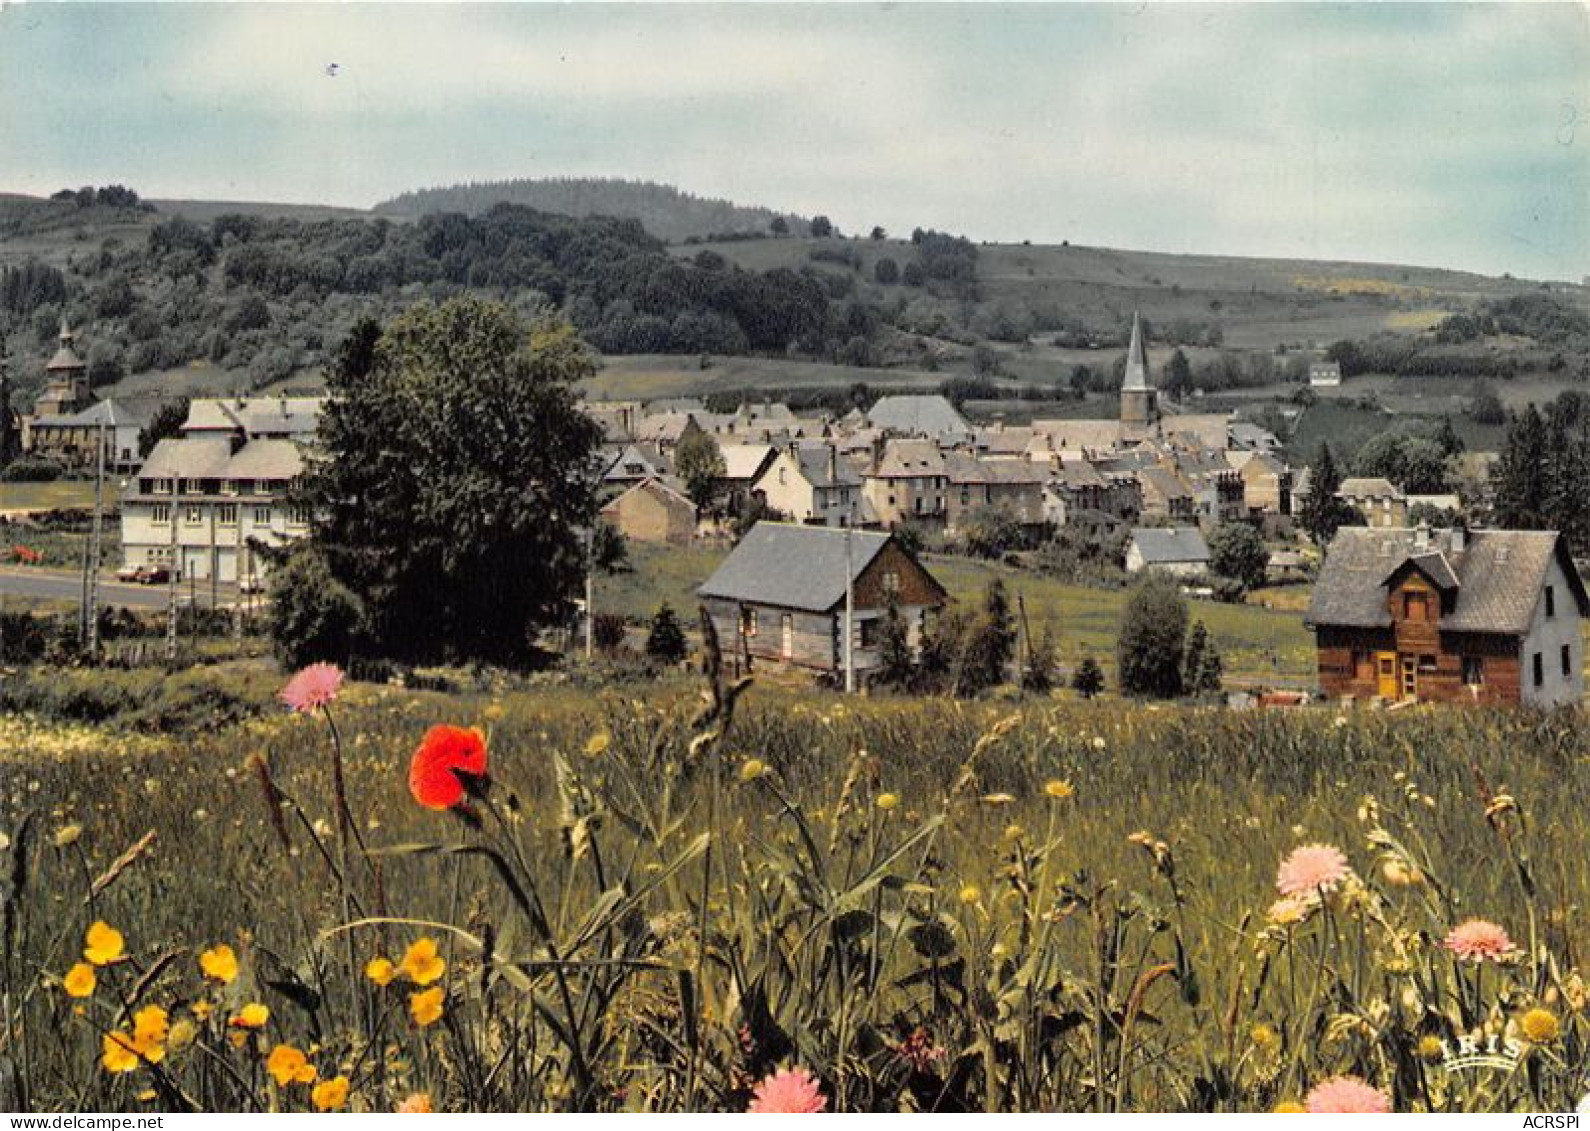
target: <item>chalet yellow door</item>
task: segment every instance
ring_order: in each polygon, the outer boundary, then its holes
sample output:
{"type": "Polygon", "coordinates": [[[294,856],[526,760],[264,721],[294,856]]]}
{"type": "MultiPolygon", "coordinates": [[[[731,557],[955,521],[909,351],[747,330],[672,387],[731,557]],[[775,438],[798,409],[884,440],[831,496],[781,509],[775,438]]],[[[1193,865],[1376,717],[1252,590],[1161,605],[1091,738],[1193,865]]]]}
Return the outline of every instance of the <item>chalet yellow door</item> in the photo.
{"type": "Polygon", "coordinates": [[[1396,699],[1398,695],[1398,686],[1396,666],[1396,653],[1382,652],[1377,654],[1377,694],[1384,699],[1396,699]]]}

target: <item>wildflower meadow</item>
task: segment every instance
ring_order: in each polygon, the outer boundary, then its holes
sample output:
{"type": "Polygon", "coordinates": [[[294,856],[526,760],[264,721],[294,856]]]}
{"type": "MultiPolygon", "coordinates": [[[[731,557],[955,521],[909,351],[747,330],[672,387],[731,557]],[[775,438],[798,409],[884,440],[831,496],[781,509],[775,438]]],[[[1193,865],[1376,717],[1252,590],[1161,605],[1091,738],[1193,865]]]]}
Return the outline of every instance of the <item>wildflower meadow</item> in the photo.
{"type": "Polygon", "coordinates": [[[9,1106],[41,1110],[1315,1111],[1569,1110],[1590,1087],[1589,903],[1590,729],[1582,715],[1460,710],[1246,712],[1057,699],[969,703],[868,699],[706,678],[625,691],[487,681],[449,694],[351,682],[323,664],[290,676],[269,712],[221,727],[156,738],[10,721],[3,769],[4,981],[0,1068],[9,1106]]]}

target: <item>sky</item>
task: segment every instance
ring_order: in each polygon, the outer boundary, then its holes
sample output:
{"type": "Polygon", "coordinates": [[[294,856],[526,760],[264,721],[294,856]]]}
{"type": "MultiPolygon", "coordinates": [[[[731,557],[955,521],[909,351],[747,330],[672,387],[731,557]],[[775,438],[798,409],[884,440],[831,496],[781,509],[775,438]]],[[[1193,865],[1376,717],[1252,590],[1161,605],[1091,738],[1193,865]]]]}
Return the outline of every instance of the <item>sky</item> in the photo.
{"type": "Polygon", "coordinates": [[[22,3],[0,7],[0,191],[46,194],[67,185],[125,183],[145,196],[368,205],[412,187],[515,177],[618,176],[667,182],[694,193],[810,215],[823,212],[844,230],[939,228],[990,241],[1061,242],[1151,250],[1395,262],[1577,281],[1590,275],[1590,8],[1583,4],[887,4],[123,5],[22,3]]]}

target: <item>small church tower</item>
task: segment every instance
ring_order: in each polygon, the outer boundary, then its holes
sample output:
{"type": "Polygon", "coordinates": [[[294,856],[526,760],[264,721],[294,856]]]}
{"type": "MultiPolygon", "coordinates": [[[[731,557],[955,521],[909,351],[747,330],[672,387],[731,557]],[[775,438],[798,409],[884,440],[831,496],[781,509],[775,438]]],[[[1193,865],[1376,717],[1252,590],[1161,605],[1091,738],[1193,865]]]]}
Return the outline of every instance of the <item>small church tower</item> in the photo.
{"type": "Polygon", "coordinates": [[[1160,420],[1158,391],[1150,382],[1145,346],[1143,342],[1139,315],[1135,311],[1125,372],[1120,395],[1120,417],[1123,427],[1135,431],[1156,431],[1160,420]]]}
{"type": "Polygon", "coordinates": [[[59,338],[59,348],[45,367],[47,382],[44,390],[35,403],[35,417],[72,415],[92,405],[96,401],[90,390],[87,378],[87,367],[75,351],[75,335],[63,317],[59,338]]]}

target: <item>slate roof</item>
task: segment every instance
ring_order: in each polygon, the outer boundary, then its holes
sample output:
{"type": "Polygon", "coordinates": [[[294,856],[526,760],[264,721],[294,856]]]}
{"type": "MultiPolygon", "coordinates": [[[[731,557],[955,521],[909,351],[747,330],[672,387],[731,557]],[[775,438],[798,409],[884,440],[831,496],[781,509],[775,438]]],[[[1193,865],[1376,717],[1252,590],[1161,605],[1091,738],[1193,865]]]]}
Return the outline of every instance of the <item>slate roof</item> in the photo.
{"type": "Polygon", "coordinates": [[[104,400],[96,403],[74,414],[45,416],[34,421],[33,428],[66,427],[98,427],[102,420],[106,428],[125,427],[145,427],[153,417],[154,408],[153,404],[141,402],[136,404],[120,400],[104,400]]]}
{"type": "Polygon", "coordinates": [[[1196,528],[1167,528],[1137,527],[1132,530],[1131,542],[1136,545],[1143,560],[1147,565],[1195,562],[1207,562],[1210,554],[1201,532],[1196,528]]]}
{"type": "Polygon", "coordinates": [[[1351,477],[1343,480],[1337,493],[1340,498],[1403,498],[1402,492],[1385,477],[1351,477]]]}
{"type": "Polygon", "coordinates": [[[1388,627],[1392,624],[1385,584],[1404,564],[1415,564],[1429,572],[1447,568],[1455,595],[1451,610],[1441,613],[1440,630],[1515,635],[1526,634],[1552,559],[1561,563],[1581,615],[1590,615],[1590,599],[1557,532],[1480,530],[1469,532],[1463,550],[1455,549],[1447,531],[1432,532],[1428,550],[1416,549],[1417,530],[1351,527],[1341,529],[1330,545],[1304,622],[1311,626],[1388,627]]]}
{"type": "Polygon", "coordinates": [[[942,436],[963,436],[971,434],[970,426],[944,396],[935,395],[894,395],[880,398],[867,414],[873,427],[888,429],[903,434],[912,434],[936,438],[942,436]]]}
{"type": "Polygon", "coordinates": [[[914,478],[945,475],[946,462],[936,443],[930,440],[892,439],[885,444],[882,456],[877,467],[871,474],[878,478],[914,478]]]}
{"type": "Polygon", "coordinates": [[[269,436],[310,436],[316,429],[324,397],[235,397],[231,398],[196,398],[190,401],[188,416],[182,427],[184,433],[216,431],[241,431],[246,437],[269,436]]]}
{"type": "Polygon", "coordinates": [[[859,487],[862,482],[861,477],[849,459],[839,454],[831,445],[821,442],[796,444],[791,452],[799,466],[801,475],[814,487],[859,487]],[[830,479],[830,466],[831,456],[834,469],[834,477],[830,479]]]}
{"type": "Polygon", "coordinates": [[[760,474],[775,450],[770,444],[725,444],[719,448],[725,467],[724,478],[728,480],[752,480],[760,474]]]}
{"type": "Polygon", "coordinates": [[[1040,485],[1047,482],[1050,473],[1046,465],[1035,464],[1022,460],[1000,459],[979,459],[955,452],[946,459],[946,467],[951,484],[973,484],[1040,485]]]}
{"type": "Polygon", "coordinates": [[[264,439],[247,441],[233,453],[230,439],[224,438],[167,438],[158,442],[136,474],[141,479],[208,479],[289,480],[298,475],[304,466],[302,452],[297,442],[280,439],[264,439]]]}
{"type": "MultiPolygon", "coordinates": [[[[701,597],[740,601],[809,612],[828,612],[843,603],[846,586],[846,530],[835,528],[763,521],[751,529],[717,570],[697,591],[701,597]]],[[[887,533],[850,530],[851,580],[858,578],[892,539],[887,533]]]]}
{"type": "Polygon", "coordinates": [[[1089,419],[1035,420],[1032,426],[1035,432],[1049,437],[1051,444],[1055,450],[1112,449],[1118,447],[1121,436],[1120,421],[1089,419]]]}

